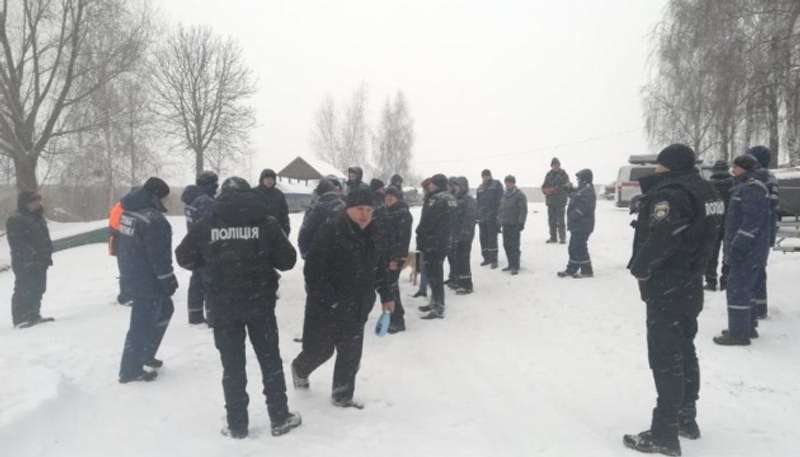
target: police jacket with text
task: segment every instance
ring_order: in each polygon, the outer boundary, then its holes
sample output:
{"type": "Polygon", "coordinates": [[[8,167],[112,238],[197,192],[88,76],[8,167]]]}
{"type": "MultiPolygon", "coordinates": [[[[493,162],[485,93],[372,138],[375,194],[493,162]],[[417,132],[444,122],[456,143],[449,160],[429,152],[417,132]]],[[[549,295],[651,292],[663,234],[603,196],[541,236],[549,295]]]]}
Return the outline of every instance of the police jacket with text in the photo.
{"type": "Polygon", "coordinates": [[[674,312],[699,312],[703,305],[702,275],[713,248],[724,212],[724,205],[712,185],[702,179],[696,169],[683,172],[673,172],[651,175],[640,180],[643,195],[640,201],[638,219],[632,224],[635,230],[633,254],[628,266],[631,272],[640,282],[640,288],[643,300],[674,312]]]}
{"type": "Polygon", "coordinates": [[[296,264],[296,252],[276,219],[268,215],[266,205],[256,191],[240,191],[230,190],[222,193],[217,199],[210,216],[200,221],[186,236],[176,250],[177,262],[184,268],[191,270],[202,268],[207,300],[215,322],[249,318],[274,309],[279,277],[277,270],[284,271],[291,269],[296,264]]]}
{"type": "Polygon", "coordinates": [[[377,290],[384,302],[391,299],[385,268],[379,268],[381,255],[375,245],[374,236],[375,227],[371,224],[363,230],[349,219],[346,213],[342,212],[337,217],[323,225],[314,239],[304,267],[307,291],[307,312],[322,317],[346,322],[365,323],[374,305],[377,290]]]}
{"type": "Polygon", "coordinates": [[[740,265],[744,263],[761,266],[766,265],[771,236],[772,216],[768,183],[769,176],[765,170],[760,169],[746,173],[737,179],[736,184],[732,189],[730,201],[725,221],[725,263],[730,264],[736,263],[740,265]]]}
{"type": "Polygon", "coordinates": [[[121,289],[128,290],[133,297],[144,298],[157,298],[171,295],[170,281],[175,281],[172,262],[172,233],[171,226],[164,215],[166,210],[158,197],[143,189],[129,193],[122,200],[123,212],[120,219],[117,253],[120,271],[120,281],[125,285],[121,289]]]}

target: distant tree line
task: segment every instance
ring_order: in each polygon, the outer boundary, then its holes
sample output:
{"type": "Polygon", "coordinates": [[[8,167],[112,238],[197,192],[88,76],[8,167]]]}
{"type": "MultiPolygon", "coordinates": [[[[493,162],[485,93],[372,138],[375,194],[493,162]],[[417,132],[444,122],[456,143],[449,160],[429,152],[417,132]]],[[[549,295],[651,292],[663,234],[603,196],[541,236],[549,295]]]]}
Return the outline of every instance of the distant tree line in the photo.
{"type": "Polygon", "coordinates": [[[670,0],[664,11],[664,17],[654,30],[650,82],[642,89],[647,132],[651,143],[661,145],[676,141],[688,143],[699,153],[714,159],[731,159],[752,144],[766,144],[775,152],[772,160],[800,164],[800,6],[798,0],[670,0]]]}

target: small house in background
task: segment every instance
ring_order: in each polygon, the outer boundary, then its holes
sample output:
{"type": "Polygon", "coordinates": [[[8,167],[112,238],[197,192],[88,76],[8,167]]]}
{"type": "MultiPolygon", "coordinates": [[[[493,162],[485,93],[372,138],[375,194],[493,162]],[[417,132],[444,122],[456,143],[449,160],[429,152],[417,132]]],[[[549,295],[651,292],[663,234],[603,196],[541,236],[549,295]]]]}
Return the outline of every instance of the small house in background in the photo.
{"type": "Polygon", "coordinates": [[[329,176],[334,176],[342,181],[346,181],[345,175],[333,166],[323,161],[298,156],[277,173],[277,186],[286,196],[290,211],[303,211],[310,203],[312,194],[320,179],[329,176]]]}

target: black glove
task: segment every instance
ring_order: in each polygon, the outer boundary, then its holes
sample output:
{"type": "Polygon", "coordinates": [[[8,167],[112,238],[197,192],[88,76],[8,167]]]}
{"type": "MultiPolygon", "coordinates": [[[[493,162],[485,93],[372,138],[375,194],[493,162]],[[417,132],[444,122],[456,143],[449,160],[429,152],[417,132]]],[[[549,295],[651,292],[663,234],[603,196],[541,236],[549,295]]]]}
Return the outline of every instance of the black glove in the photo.
{"type": "Polygon", "coordinates": [[[161,279],[161,284],[168,296],[170,297],[174,295],[179,286],[176,278],[174,274],[167,278],[161,279]]]}

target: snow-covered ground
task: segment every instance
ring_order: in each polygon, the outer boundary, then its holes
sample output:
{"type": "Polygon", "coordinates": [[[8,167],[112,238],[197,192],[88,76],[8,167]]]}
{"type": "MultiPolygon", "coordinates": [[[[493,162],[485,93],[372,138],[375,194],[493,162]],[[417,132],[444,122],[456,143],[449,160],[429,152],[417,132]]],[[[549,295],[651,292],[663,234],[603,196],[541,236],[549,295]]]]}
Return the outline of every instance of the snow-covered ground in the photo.
{"type": "MultiPolygon", "coordinates": [[[[646,357],[643,304],[639,300],[636,285],[625,269],[632,235],[627,212],[602,201],[598,210],[598,229],[590,242],[597,278],[590,280],[558,279],[554,273],[566,265],[566,247],[546,244],[545,207],[532,203],[523,246],[523,270],[518,278],[480,268],[477,241],[473,253],[476,293],[467,297],[449,296],[445,321],[420,321],[414,308],[423,302],[407,298],[408,332],[380,339],[371,332],[377,312],[371,320],[356,395],[367,404],[364,411],[336,409],[329,404],[332,363],[326,364],[312,376],[311,392],[289,392],[290,407],[303,415],[305,425],[285,437],[270,437],[257,366],[249,348],[251,438],[239,442],[220,436],[224,420],[220,362],[210,330],[186,324],[186,272],[180,271],[181,288],[176,296],[176,313],[159,355],[166,362],[156,383],[117,384],[118,365],[130,309],[116,305],[116,265],[102,244],[57,253],[42,311],[57,318],[57,322],[21,331],[10,328],[11,273],[0,273],[0,456],[294,456],[572,456],[591,457],[635,455],[621,446],[621,435],[646,429],[655,395],[646,357]]],[[[704,438],[696,442],[682,441],[685,456],[796,456],[800,447],[800,309],[796,282],[800,274],[800,255],[773,255],[770,268],[771,317],[760,326],[761,338],[748,348],[719,348],[710,341],[726,324],[724,297],[719,293],[708,294],[697,340],[703,381],[698,415],[704,438]]],[[[283,276],[278,313],[285,368],[300,349],[292,340],[301,330],[304,299],[300,264],[283,276]]],[[[177,241],[185,229],[181,217],[173,220],[177,241]]],[[[295,237],[301,215],[292,215],[295,237]]],[[[404,281],[404,297],[412,293],[412,286],[404,281]]]]}

